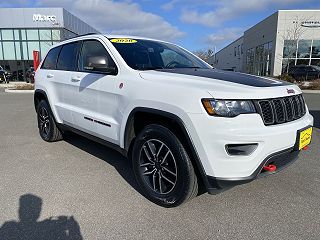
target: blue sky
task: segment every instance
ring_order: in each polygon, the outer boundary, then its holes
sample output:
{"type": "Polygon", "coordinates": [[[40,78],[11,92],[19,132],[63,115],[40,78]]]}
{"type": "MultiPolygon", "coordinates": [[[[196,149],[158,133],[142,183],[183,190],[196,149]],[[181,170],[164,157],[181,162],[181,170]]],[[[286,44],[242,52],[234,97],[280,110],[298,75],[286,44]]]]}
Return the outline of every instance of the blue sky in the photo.
{"type": "Polygon", "coordinates": [[[108,33],[137,35],[161,39],[177,43],[192,51],[202,49],[212,48],[216,47],[218,50],[242,35],[243,31],[280,9],[320,9],[320,0],[226,0],[222,1],[214,0],[121,0],[42,0],[10,0],[12,1],[1,2],[0,7],[64,7],[69,11],[87,22],[102,32],[108,33]]]}

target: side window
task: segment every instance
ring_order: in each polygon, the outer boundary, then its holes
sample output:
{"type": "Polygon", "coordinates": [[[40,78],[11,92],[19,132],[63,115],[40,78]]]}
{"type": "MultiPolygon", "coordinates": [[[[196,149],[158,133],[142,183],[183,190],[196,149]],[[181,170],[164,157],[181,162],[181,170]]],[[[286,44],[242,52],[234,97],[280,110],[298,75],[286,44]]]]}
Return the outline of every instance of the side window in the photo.
{"type": "MultiPolygon", "coordinates": [[[[89,72],[87,71],[100,72],[107,72],[107,70],[106,70],[101,69],[98,71],[91,69],[89,60],[96,59],[94,58],[99,59],[103,58],[107,59],[108,67],[108,68],[112,69],[116,69],[116,66],[113,60],[106,49],[105,48],[99,41],[95,40],[88,40],[83,42],[82,47],[79,58],[79,70],[82,71],[89,72]]],[[[113,75],[116,75],[116,71],[114,71],[113,75]]]]}
{"type": "Polygon", "coordinates": [[[59,55],[57,63],[57,69],[61,70],[72,71],[76,71],[77,69],[77,58],[80,42],[72,42],[74,43],[69,43],[62,46],[62,49],[59,55]]]}
{"type": "Polygon", "coordinates": [[[54,48],[49,51],[44,61],[41,68],[44,69],[56,69],[57,58],[61,49],[61,46],[54,48]]]}

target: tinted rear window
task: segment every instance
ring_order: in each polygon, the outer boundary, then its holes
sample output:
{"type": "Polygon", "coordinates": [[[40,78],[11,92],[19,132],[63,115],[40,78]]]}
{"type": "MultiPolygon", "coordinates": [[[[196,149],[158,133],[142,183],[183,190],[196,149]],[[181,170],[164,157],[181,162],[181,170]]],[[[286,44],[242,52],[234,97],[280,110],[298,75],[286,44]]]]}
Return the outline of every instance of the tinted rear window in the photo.
{"type": "Polygon", "coordinates": [[[62,49],[59,55],[57,65],[57,69],[61,70],[74,71],[77,69],[77,58],[79,46],[79,42],[72,42],[74,43],[69,43],[65,45],[63,45],[62,49]]]}
{"type": "Polygon", "coordinates": [[[46,69],[56,69],[57,58],[61,49],[61,46],[51,49],[47,55],[41,68],[46,69]]]}

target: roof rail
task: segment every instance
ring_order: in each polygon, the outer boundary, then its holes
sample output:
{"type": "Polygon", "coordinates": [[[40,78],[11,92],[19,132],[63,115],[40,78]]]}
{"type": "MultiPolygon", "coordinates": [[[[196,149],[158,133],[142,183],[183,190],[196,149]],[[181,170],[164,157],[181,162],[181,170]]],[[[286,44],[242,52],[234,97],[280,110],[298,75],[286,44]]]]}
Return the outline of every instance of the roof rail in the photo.
{"type": "Polygon", "coordinates": [[[92,32],[93,33],[89,33],[73,36],[75,37],[71,37],[64,40],[67,40],[79,37],[90,35],[98,34],[100,33],[96,33],[92,32]]]}

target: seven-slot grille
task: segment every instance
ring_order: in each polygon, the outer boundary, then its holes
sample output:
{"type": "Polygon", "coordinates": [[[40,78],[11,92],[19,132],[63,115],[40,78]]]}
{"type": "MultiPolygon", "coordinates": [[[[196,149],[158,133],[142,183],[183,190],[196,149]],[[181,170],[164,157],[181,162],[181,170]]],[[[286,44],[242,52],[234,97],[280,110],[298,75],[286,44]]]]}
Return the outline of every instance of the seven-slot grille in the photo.
{"type": "Polygon", "coordinates": [[[296,95],[294,96],[263,100],[259,100],[256,102],[258,109],[258,111],[262,118],[265,125],[279,124],[292,121],[300,118],[305,115],[306,111],[305,103],[302,95],[296,95]]]}

